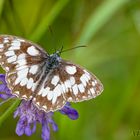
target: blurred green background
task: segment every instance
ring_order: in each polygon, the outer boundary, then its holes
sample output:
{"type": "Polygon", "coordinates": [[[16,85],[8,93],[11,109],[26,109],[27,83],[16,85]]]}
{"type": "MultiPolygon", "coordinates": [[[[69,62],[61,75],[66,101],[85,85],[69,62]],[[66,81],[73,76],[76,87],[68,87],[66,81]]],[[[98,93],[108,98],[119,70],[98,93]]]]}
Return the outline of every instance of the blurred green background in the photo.
{"type": "MultiPolygon", "coordinates": [[[[72,61],[83,66],[94,73],[102,82],[104,86],[104,91],[101,96],[89,101],[71,105],[77,109],[80,115],[79,120],[73,121],[57,112],[55,113],[54,118],[59,127],[59,131],[55,133],[51,131],[51,140],[131,140],[140,139],[140,94],[140,0],[62,0],[0,0],[0,34],[10,34],[19,36],[33,41],[41,45],[45,48],[47,52],[52,53],[55,49],[59,49],[63,45],[65,49],[80,45],[86,45],[87,47],[73,50],[62,54],[62,57],[72,61]],[[134,136],[135,132],[139,132],[139,136],[134,136]]],[[[18,119],[14,119],[12,114],[2,125],[0,128],[0,140],[36,140],[40,139],[41,132],[41,128],[39,125],[36,133],[30,137],[25,136],[19,137],[15,134],[15,128],[18,119]]],[[[0,107],[0,116],[11,105],[11,101],[0,107]]]]}

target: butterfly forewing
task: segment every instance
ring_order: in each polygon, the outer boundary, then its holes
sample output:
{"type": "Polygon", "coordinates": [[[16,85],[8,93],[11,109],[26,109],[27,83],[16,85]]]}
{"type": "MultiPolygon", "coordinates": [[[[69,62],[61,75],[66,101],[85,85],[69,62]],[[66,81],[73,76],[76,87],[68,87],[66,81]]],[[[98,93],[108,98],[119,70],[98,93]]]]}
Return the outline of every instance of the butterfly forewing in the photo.
{"type": "Polygon", "coordinates": [[[39,47],[37,45],[23,39],[17,37],[11,36],[7,36],[3,35],[5,36],[0,36],[0,63],[3,68],[7,73],[6,74],[6,78],[8,86],[11,89],[12,93],[13,94],[21,98],[27,99],[32,98],[33,92],[34,94],[35,89],[38,85],[40,78],[42,75],[43,71],[45,71],[44,66],[45,65],[44,58],[47,57],[47,54],[39,47]]]}

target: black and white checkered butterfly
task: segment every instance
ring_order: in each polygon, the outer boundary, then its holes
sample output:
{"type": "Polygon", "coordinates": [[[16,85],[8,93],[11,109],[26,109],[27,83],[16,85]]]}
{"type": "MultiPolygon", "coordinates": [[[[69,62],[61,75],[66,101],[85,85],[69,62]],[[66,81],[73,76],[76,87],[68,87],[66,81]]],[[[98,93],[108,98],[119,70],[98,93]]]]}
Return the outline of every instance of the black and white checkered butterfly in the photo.
{"type": "Polygon", "coordinates": [[[51,111],[55,111],[60,109],[68,102],[79,102],[90,99],[94,98],[100,94],[103,90],[103,86],[99,80],[95,76],[79,66],[64,60],[60,58],[60,54],[61,53],[57,52],[49,56],[42,48],[35,44],[31,42],[18,37],[7,35],[0,35],[0,63],[2,67],[6,72],[6,79],[8,86],[12,92],[12,94],[17,96],[19,98],[27,100],[31,100],[39,109],[47,112],[51,111]]]}

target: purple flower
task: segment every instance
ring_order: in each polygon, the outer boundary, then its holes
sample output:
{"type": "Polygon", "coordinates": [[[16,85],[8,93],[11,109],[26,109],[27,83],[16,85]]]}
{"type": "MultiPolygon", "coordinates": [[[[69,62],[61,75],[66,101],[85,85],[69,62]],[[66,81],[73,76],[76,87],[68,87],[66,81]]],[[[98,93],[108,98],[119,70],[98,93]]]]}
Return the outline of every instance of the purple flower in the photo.
{"type": "Polygon", "coordinates": [[[0,89],[0,98],[4,100],[8,99],[9,98],[14,96],[12,95],[10,90],[7,86],[7,84],[5,80],[5,75],[4,74],[0,74],[0,82],[1,80],[0,89]]]}
{"type": "MultiPolygon", "coordinates": [[[[51,125],[53,130],[56,131],[58,130],[58,128],[52,117],[53,117],[54,113],[52,112],[47,113],[41,110],[39,110],[36,106],[35,107],[31,101],[28,101],[22,100],[21,103],[14,113],[14,118],[17,117],[19,117],[19,120],[16,127],[16,132],[18,136],[20,136],[24,134],[28,136],[31,136],[36,130],[36,124],[39,123],[42,125],[42,132],[41,136],[43,140],[49,140],[50,138],[50,125],[51,125]]],[[[0,98],[4,100],[6,100],[12,97],[14,97],[11,93],[7,86],[7,84],[5,80],[5,75],[1,74],[0,75],[0,81],[2,82],[0,85],[0,98]]],[[[78,118],[78,113],[75,109],[71,108],[70,103],[67,103],[59,112],[62,114],[67,115],[70,119],[74,120],[78,118]]]]}
{"type": "Polygon", "coordinates": [[[60,114],[61,113],[68,116],[70,119],[74,120],[78,119],[79,116],[77,111],[75,109],[71,108],[70,104],[68,101],[65,106],[60,110],[60,114]]]}
{"type": "Polygon", "coordinates": [[[17,125],[16,130],[17,135],[22,136],[20,135],[26,134],[28,136],[32,135],[35,132],[36,128],[36,124],[37,122],[41,124],[42,126],[42,139],[45,140],[49,140],[50,133],[49,124],[51,124],[54,131],[58,131],[56,130],[58,129],[56,124],[55,123],[52,118],[53,114],[52,112],[46,113],[44,111],[38,110],[38,108],[33,105],[32,102],[23,100],[20,105],[17,109],[14,114],[14,118],[18,116],[20,117],[20,118],[17,125]]]}

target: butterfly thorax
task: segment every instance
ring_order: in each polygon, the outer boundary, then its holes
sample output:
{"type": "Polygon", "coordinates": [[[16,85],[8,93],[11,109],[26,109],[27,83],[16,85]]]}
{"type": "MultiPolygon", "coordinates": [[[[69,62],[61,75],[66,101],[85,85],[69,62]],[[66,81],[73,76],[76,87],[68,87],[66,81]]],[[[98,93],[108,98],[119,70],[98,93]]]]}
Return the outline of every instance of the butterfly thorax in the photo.
{"type": "Polygon", "coordinates": [[[47,62],[47,68],[50,70],[58,67],[60,63],[61,58],[60,57],[58,53],[54,53],[54,54],[49,55],[47,62]]]}

